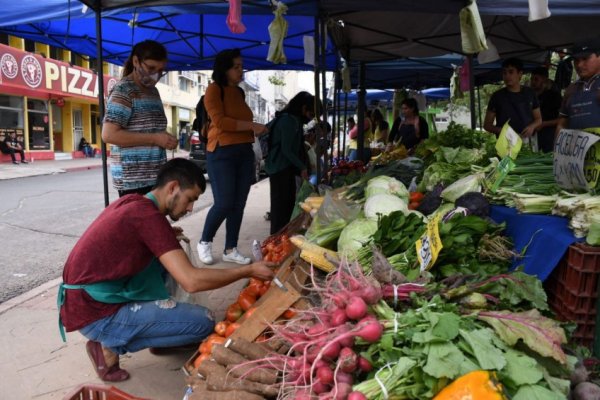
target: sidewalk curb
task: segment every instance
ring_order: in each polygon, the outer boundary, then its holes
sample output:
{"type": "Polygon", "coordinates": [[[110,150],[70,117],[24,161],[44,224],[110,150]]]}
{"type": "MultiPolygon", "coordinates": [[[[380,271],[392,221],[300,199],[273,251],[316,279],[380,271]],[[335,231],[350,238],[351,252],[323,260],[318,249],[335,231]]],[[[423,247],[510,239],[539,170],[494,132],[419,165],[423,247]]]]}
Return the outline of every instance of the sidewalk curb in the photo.
{"type": "Polygon", "coordinates": [[[6,301],[0,304],[0,315],[28,301],[53,288],[58,286],[62,280],[62,276],[45,283],[22,294],[6,301]]]}
{"type": "MultiPolygon", "coordinates": [[[[89,170],[94,169],[102,168],[102,164],[98,164],[100,165],[95,165],[81,166],[73,167],[61,168],[66,172],[73,172],[89,170]]],[[[108,163],[107,166],[110,166],[108,163]]]]}

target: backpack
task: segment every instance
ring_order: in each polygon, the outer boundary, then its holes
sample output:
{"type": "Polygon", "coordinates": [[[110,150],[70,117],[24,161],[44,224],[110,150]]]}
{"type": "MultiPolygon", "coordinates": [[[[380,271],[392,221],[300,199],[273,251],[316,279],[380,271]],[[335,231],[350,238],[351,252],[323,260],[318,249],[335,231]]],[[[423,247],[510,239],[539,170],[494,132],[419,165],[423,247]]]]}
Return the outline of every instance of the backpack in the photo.
{"type": "Polygon", "coordinates": [[[267,130],[265,133],[258,137],[259,142],[261,150],[263,160],[267,159],[270,148],[272,144],[270,133],[272,132],[281,114],[278,113],[275,118],[266,124],[267,130]]]}
{"type": "MultiPolygon", "coordinates": [[[[208,129],[210,125],[211,121],[210,117],[207,112],[204,105],[204,95],[202,95],[196,106],[196,117],[192,125],[192,129],[199,132],[199,138],[200,142],[206,144],[208,141],[208,129]]],[[[224,90],[220,85],[221,101],[224,102],[224,90]]],[[[242,94],[245,99],[245,93],[242,88],[238,87],[242,94]]]]}

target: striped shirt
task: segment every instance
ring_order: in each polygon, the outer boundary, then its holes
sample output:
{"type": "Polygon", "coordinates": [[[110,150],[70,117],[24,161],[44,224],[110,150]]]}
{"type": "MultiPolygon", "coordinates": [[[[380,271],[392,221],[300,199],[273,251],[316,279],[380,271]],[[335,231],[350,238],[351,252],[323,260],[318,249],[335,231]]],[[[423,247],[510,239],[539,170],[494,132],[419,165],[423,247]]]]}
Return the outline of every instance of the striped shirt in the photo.
{"type": "MultiPolygon", "coordinates": [[[[145,92],[129,77],[125,77],[115,85],[108,100],[104,122],[109,122],[120,126],[124,129],[139,134],[146,134],[164,132],[167,126],[167,120],[160,95],[156,88],[152,88],[150,93],[145,92]]],[[[121,147],[111,144],[111,171],[114,188],[118,190],[130,190],[155,185],[158,171],[166,161],[166,150],[158,146],[145,146],[121,147]]]]}

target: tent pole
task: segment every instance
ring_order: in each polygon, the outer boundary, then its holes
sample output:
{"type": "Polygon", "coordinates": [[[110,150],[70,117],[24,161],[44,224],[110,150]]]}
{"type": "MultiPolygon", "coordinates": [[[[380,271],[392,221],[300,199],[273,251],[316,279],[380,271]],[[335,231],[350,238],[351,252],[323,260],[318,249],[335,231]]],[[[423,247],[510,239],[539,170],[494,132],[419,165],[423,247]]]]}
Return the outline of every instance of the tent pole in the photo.
{"type": "MultiPolygon", "coordinates": [[[[320,23],[320,61],[322,89],[323,115],[323,120],[326,124],[328,120],[327,103],[328,99],[327,92],[326,69],[326,27],[325,20],[321,18],[320,23]]],[[[333,147],[330,143],[332,139],[327,131],[327,125],[324,123],[322,131],[323,139],[323,155],[324,159],[322,175],[327,178],[327,172],[329,168],[329,164],[332,157],[329,157],[328,151],[328,145],[331,145],[331,155],[333,152],[333,147]]]]}
{"type": "Polygon", "coordinates": [[[475,93],[474,82],[473,59],[473,55],[469,54],[467,57],[467,61],[469,64],[469,76],[470,86],[469,90],[470,96],[470,102],[471,124],[471,129],[476,129],[476,122],[475,103],[475,93]]]}
{"type": "Polygon", "coordinates": [[[477,86],[477,94],[478,108],[479,126],[481,130],[483,126],[482,121],[481,101],[481,99],[480,88],[481,87],[477,86]]]}
{"type": "MultiPolygon", "coordinates": [[[[98,103],[100,124],[102,130],[105,107],[104,96],[103,58],[102,45],[102,30],[101,11],[101,7],[95,10],[96,24],[97,48],[97,63],[96,67],[98,87],[98,103]]],[[[102,161],[103,181],[103,185],[105,208],[109,205],[108,181],[107,168],[107,147],[101,135],[101,151],[102,161]]]]}
{"type": "Polygon", "coordinates": [[[348,114],[347,116],[348,100],[348,94],[346,91],[344,94],[344,107],[343,105],[344,114],[343,112],[344,118],[343,124],[342,143],[342,155],[344,159],[347,156],[345,152],[346,152],[346,146],[347,128],[348,130],[347,124],[348,114]]]}
{"type": "MultiPolygon", "coordinates": [[[[319,62],[319,50],[320,46],[319,33],[320,35],[319,28],[320,22],[318,16],[314,20],[315,29],[314,46],[314,75],[315,93],[314,97],[315,101],[314,106],[315,112],[317,109],[317,105],[319,100],[320,94],[320,84],[319,79],[320,77],[318,68],[319,62]]],[[[317,184],[321,182],[322,173],[321,168],[319,149],[318,134],[319,130],[316,126],[315,131],[317,135],[317,162],[316,166],[317,184]]]]}
{"type": "Polygon", "coordinates": [[[365,62],[361,61],[359,65],[359,85],[358,98],[357,121],[356,120],[358,133],[357,140],[357,159],[363,160],[365,151],[364,146],[364,136],[365,134],[364,129],[366,106],[366,93],[365,84],[366,66],[365,62]]]}
{"type": "Polygon", "coordinates": [[[337,138],[337,157],[339,158],[341,154],[341,145],[340,128],[339,130],[340,124],[341,113],[340,96],[340,83],[338,79],[340,74],[336,71],[335,86],[335,95],[334,99],[335,101],[335,105],[334,120],[332,124],[332,133],[334,128],[336,129],[335,134],[337,138]]]}

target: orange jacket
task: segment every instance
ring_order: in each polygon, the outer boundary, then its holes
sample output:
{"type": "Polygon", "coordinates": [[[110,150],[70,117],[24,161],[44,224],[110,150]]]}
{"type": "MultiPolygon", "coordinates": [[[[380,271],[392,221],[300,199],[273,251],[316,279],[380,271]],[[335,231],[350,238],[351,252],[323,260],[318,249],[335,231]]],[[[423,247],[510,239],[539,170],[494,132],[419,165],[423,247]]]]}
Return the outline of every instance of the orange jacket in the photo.
{"type": "Polygon", "coordinates": [[[208,87],[205,94],[204,102],[206,111],[211,120],[208,130],[208,138],[207,151],[212,152],[216,149],[217,145],[224,146],[245,143],[254,143],[254,135],[251,130],[237,131],[236,128],[238,120],[249,121],[253,121],[253,115],[251,110],[246,103],[242,92],[238,87],[230,86],[223,87],[224,95],[221,97],[221,87],[217,84],[213,82],[208,87]]]}

